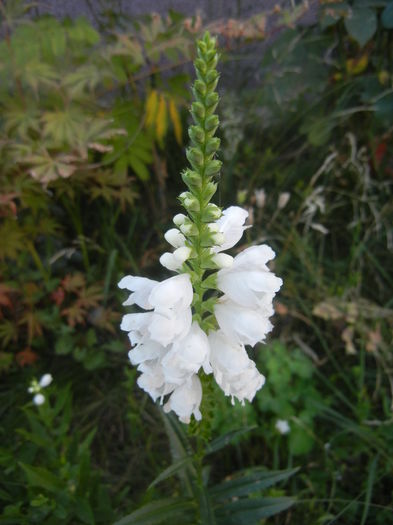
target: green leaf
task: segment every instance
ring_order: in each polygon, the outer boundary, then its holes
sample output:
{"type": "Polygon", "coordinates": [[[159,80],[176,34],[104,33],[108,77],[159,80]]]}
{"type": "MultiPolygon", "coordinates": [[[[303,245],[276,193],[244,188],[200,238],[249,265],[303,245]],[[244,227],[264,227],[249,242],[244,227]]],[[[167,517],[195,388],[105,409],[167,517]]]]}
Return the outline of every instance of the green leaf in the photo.
{"type": "Polygon", "coordinates": [[[277,471],[269,471],[261,467],[256,467],[256,468],[245,471],[241,473],[236,473],[233,478],[228,481],[225,481],[211,488],[210,493],[215,499],[228,499],[235,497],[245,496],[269,487],[279,482],[287,479],[297,472],[299,468],[277,471]]]}
{"type": "Polygon", "coordinates": [[[284,497],[279,498],[251,498],[243,499],[225,504],[225,506],[218,510],[216,514],[220,518],[218,522],[221,525],[259,525],[261,519],[267,518],[285,510],[292,506],[295,502],[292,498],[284,497]]]}
{"type": "Polygon", "coordinates": [[[95,521],[92,509],[88,501],[84,499],[82,500],[78,500],[75,507],[75,512],[77,516],[82,522],[87,524],[90,525],[95,525],[95,521]]]}
{"type": "Polygon", "coordinates": [[[345,26],[350,36],[362,47],[370,40],[375,33],[377,28],[377,18],[374,10],[367,8],[361,8],[357,9],[355,8],[349,12],[348,15],[345,19],[345,26]]]}
{"type": "Polygon", "coordinates": [[[184,457],[179,460],[171,465],[158,475],[149,486],[148,489],[152,488],[159,483],[183,470],[187,466],[189,466],[192,461],[192,457],[184,457]]]}
{"type": "Polygon", "coordinates": [[[55,493],[63,489],[63,485],[57,476],[53,474],[46,469],[41,467],[35,467],[19,462],[20,467],[23,469],[30,485],[44,489],[50,492],[54,492],[55,493]]]}
{"type": "Polygon", "coordinates": [[[229,444],[238,437],[239,437],[257,428],[257,425],[251,425],[240,429],[231,431],[219,437],[214,440],[206,447],[205,454],[210,454],[215,452],[223,448],[229,444]]]}
{"type": "Polygon", "coordinates": [[[384,28],[391,29],[393,28],[393,2],[391,1],[385,8],[383,12],[382,11],[381,20],[384,28]]]}
{"type": "MultiPolygon", "coordinates": [[[[154,501],[144,506],[114,523],[114,525],[153,525],[161,523],[165,520],[177,518],[181,517],[185,517],[191,513],[191,511],[196,511],[195,504],[188,500],[174,499],[169,498],[160,500],[154,501]]],[[[182,521],[182,523],[187,523],[186,521],[182,521]]]]}
{"type": "Polygon", "coordinates": [[[135,173],[142,181],[146,181],[150,179],[150,175],[149,171],[144,163],[138,158],[132,155],[129,155],[128,160],[129,164],[135,173]]]}

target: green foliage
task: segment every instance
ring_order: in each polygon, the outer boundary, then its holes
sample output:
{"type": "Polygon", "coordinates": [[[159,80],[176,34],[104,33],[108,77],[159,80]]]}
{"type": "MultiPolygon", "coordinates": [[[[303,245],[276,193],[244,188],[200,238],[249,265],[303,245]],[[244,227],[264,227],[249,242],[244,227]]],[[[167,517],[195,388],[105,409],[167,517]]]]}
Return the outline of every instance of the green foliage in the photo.
{"type": "Polygon", "coordinates": [[[0,467],[1,524],[161,523],[270,523],[278,510],[280,523],[392,524],[392,316],[392,140],[393,97],[392,44],[393,2],[356,0],[347,2],[320,2],[317,22],[306,27],[295,25],[302,7],[275,13],[283,27],[260,53],[255,53],[255,40],[269,35],[268,12],[249,20],[208,25],[225,39],[223,69],[240,63],[242,75],[232,75],[240,89],[227,85],[220,104],[221,146],[217,156],[224,162],[218,199],[219,205],[233,204],[235,194],[254,217],[244,242],[262,243],[266,239],[277,250],[276,273],[284,278],[284,288],[277,298],[274,340],[254,350],[254,357],[267,382],[252,404],[231,406],[220,393],[210,392],[208,433],[192,427],[189,436],[172,420],[162,421],[151,401],[136,386],[136,371],[126,366],[128,343],[118,333],[120,299],[115,288],[118,276],[129,272],[162,278],[155,262],[163,251],[162,234],[178,207],[176,199],[181,183],[177,176],[186,161],[181,150],[190,78],[179,66],[190,61],[195,38],[203,29],[200,18],[186,19],[173,13],[166,19],[155,14],[130,21],[108,12],[100,32],[85,20],[57,20],[53,17],[27,18],[25,1],[1,3],[2,39],[0,43],[0,374],[0,467]],[[32,376],[51,371],[56,379],[45,405],[33,406],[26,391],[32,376]],[[287,420],[291,431],[280,435],[276,420],[287,420]],[[280,193],[289,192],[289,202],[279,208],[280,193]],[[266,193],[262,206],[254,193],[263,187],[266,193]],[[172,460],[168,461],[168,434],[172,460]],[[294,476],[294,464],[303,466],[294,476]]]}
{"type": "Polygon", "coordinates": [[[66,524],[77,523],[93,525],[97,523],[107,523],[112,519],[113,513],[107,489],[100,481],[99,473],[91,466],[90,448],[96,430],[91,431],[83,440],[78,433],[72,432],[72,409],[70,389],[66,388],[57,391],[53,387],[49,387],[50,392],[43,406],[37,407],[28,405],[24,407],[23,414],[16,432],[16,439],[10,440],[10,436],[3,436],[0,460],[4,475],[1,480],[2,488],[0,495],[3,505],[2,523],[13,523],[28,524],[38,523],[47,524],[58,523],[66,524]]]}

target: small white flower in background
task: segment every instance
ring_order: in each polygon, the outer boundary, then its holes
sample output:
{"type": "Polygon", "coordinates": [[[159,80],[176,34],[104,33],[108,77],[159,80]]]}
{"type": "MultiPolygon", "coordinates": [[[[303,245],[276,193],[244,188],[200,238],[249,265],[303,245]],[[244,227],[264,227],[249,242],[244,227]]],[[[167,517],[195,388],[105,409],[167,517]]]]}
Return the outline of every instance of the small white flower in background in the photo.
{"type": "Polygon", "coordinates": [[[265,206],[266,200],[266,194],[265,190],[261,188],[262,189],[256,189],[254,192],[255,199],[255,203],[257,208],[261,209],[265,206]]]}
{"type": "Polygon", "coordinates": [[[42,393],[42,389],[45,388],[51,384],[53,380],[52,374],[47,373],[42,376],[38,382],[35,378],[32,380],[28,390],[29,393],[34,394],[33,403],[38,406],[42,405],[45,401],[45,397],[42,393]]]}
{"type": "Polygon", "coordinates": [[[289,433],[290,432],[290,428],[289,424],[287,420],[280,420],[280,419],[276,421],[275,426],[276,430],[281,434],[284,435],[289,433]]]}
{"type": "Polygon", "coordinates": [[[290,198],[290,193],[288,192],[282,192],[281,194],[280,192],[278,199],[277,206],[279,210],[284,209],[287,204],[290,198]]]}

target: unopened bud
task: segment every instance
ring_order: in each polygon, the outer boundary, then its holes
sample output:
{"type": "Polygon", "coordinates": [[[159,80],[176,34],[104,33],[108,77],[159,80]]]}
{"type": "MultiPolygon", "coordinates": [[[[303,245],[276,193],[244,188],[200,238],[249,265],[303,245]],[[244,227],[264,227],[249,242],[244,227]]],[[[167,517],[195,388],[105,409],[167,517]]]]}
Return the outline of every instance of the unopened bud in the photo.
{"type": "Polygon", "coordinates": [[[166,253],[162,254],[159,260],[162,266],[163,266],[169,270],[174,271],[178,270],[182,266],[182,262],[176,258],[173,253],[168,252],[164,252],[166,253]]]}
{"type": "Polygon", "coordinates": [[[233,257],[227,254],[223,253],[217,253],[219,254],[215,254],[212,258],[213,262],[220,268],[228,268],[232,266],[233,262],[233,257]]]}
{"type": "Polygon", "coordinates": [[[176,249],[173,254],[176,260],[177,260],[182,263],[184,262],[190,257],[191,253],[191,248],[184,246],[176,249]]]}
{"type": "Polygon", "coordinates": [[[174,224],[179,227],[180,226],[184,223],[187,218],[185,214],[179,213],[180,214],[176,214],[173,219],[174,224]]]}
{"type": "Polygon", "coordinates": [[[164,236],[168,243],[172,245],[173,247],[178,248],[185,246],[185,240],[186,240],[183,234],[176,228],[172,228],[165,233],[164,236]]]}

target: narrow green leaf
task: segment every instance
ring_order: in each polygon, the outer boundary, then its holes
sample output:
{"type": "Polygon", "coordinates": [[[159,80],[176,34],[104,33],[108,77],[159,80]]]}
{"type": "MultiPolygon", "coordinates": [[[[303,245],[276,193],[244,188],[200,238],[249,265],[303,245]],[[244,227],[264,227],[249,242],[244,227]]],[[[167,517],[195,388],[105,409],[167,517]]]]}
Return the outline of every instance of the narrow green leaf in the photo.
{"type": "Polygon", "coordinates": [[[360,525],[365,525],[369,511],[372,494],[373,487],[375,479],[375,474],[379,457],[377,454],[373,459],[370,465],[367,483],[366,492],[366,497],[361,520],[360,525]]]}
{"type": "Polygon", "coordinates": [[[251,498],[243,499],[229,503],[226,503],[225,506],[218,510],[216,513],[219,518],[219,525],[259,525],[261,519],[267,518],[285,510],[292,506],[296,502],[292,498],[286,497],[282,497],[280,498],[251,498]]]}
{"type": "Polygon", "coordinates": [[[114,523],[114,525],[153,525],[161,523],[165,520],[170,519],[178,518],[181,516],[185,518],[193,511],[195,512],[195,505],[190,501],[178,499],[167,499],[154,501],[144,506],[114,523]]]}
{"type": "Polygon", "coordinates": [[[205,454],[210,454],[219,450],[223,448],[229,444],[237,438],[257,428],[257,425],[253,425],[249,426],[246,426],[243,428],[237,430],[231,431],[219,437],[214,440],[206,447],[205,454]]]}
{"type": "Polygon", "coordinates": [[[27,477],[29,484],[33,486],[39,487],[48,491],[56,493],[62,489],[63,485],[57,476],[53,474],[46,469],[41,467],[35,467],[19,462],[20,467],[23,469],[27,477]]]}
{"type": "Polygon", "coordinates": [[[297,472],[299,468],[277,471],[268,471],[259,467],[239,473],[241,474],[236,473],[234,478],[214,486],[210,490],[210,494],[217,499],[228,499],[235,497],[245,496],[269,487],[279,482],[287,479],[297,472]]]}
{"type": "Polygon", "coordinates": [[[192,457],[184,457],[179,460],[171,465],[158,475],[149,486],[148,489],[151,489],[159,483],[178,473],[186,467],[188,467],[192,462],[192,457]]]}

